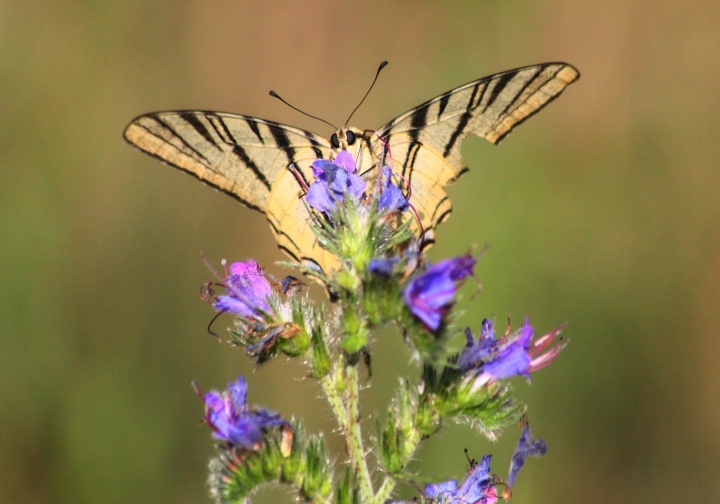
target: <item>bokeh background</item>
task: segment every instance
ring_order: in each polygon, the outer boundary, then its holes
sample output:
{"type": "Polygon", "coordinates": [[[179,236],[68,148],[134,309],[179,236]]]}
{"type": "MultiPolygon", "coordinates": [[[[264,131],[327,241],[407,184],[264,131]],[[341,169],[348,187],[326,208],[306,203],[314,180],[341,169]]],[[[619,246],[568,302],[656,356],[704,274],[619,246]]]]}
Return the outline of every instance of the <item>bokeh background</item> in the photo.
{"type": "MultiPolygon", "coordinates": [[[[562,97],[496,147],[472,137],[462,147],[470,172],[451,189],[456,212],[441,228],[431,258],[461,254],[472,244],[491,246],[477,267],[484,291],[470,303],[465,322],[477,328],[483,316],[520,321],[527,313],[540,332],[567,320],[572,343],[553,366],[536,374],[531,387],[519,379],[516,393],[527,400],[534,431],[549,442],[548,456],[528,462],[515,489],[514,503],[599,502],[708,503],[720,500],[720,330],[717,323],[720,304],[720,142],[720,4],[716,1],[536,1],[419,2],[79,1],[54,2],[1,0],[0,15],[0,503],[210,502],[205,485],[207,459],[214,453],[208,428],[199,424],[203,409],[189,382],[219,389],[241,372],[249,378],[251,402],[306,419],[309,430],[330,432],[333,455],[343,455],[328,408],[301,366],[281,359],[256,370],[241,350],[217,343],[205,330],[214,312],[199,299],[199,286],[212,276],[198,256],[201,251],[214,263],[255,257],[281,276],[273,261],[282,260],[263,216],[126,146],[120,134],[131,117],[153,110],[191,108],[233,111],[293,124],[329,135],[331,128],[299,115],[266,94],[272,88],[302,109],[341,124],[365,92],[381,59],[391,63],[352,123],[373,129],[422,101],[480,76],[532,63],[561,60],[576,64],[583,76],[562,97]]],[[[493,471],[504,476],[519,430],[512,428],[494,445],[462,426],[451,426],[423,450],[416,468],[432,479],[461,476],[466,466],[463,447],[476,457],[493,452],[493,471]]],[[[374,376],[363,406],[369,432],[401,375],[416,373],[396,331],[387,329],[373,342],[374,376]]],[[[255,502],[289,502],[285,489],[260,491],[255,502]]]]}

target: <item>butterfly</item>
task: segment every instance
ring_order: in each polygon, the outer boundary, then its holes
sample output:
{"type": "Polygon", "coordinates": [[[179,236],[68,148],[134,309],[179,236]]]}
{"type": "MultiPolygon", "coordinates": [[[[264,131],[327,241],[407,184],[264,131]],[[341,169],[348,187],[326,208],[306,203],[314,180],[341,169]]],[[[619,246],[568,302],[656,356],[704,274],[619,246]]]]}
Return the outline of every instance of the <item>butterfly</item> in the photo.
{"type": "Polygon", "coordinates": [[[560,95],[566,87],[579,78],[579,72],[568,63],[542,63],[487,76],[453,89],[425,102],[392,120],[377,130],[362,130],[352,127],[340,128],[328,139],[305,130],[250,116],[212,111],[171,111],[150,113],[134,118],[124,131],[124,138],[132,145],[165,163],[191,174],[207,184],[235,198],[247,207],[265,214],[281,249],[296,261],[330,272],[338,267],[337,259],[319,245],[308,223],[313,217],[302,198],[303,190],[313,181],[311,165],[316,159],[332,159],[344,148],[356,159],[358,173],[370,178],[377,176],[378,168],[387,164],[404,179],[411,190],[410,202],[417,210],[424,233],[422,243],[425,248],[433,243],[434,229],[451,214],[451,204],[444,188],[467,171],[460,154],[461,141],[470,133],[497,144],[515,128],[560,95]]]}

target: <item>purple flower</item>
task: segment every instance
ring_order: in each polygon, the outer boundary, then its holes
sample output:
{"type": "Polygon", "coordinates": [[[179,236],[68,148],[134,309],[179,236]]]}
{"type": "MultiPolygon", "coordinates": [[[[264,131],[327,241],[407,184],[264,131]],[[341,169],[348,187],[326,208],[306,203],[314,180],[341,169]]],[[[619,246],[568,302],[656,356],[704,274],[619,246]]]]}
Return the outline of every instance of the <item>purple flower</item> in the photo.
{"type": "Polygon", "coordinates": [[[546,442],[541,438],[538,440],[533,440],[530,432],[529,424],[526,422],[524,428],[512,458],[506,487],[503,493],[503,498],[507,500],[511,495],[514,484],[518,473],[523,466],[527,457],[532,456],[543,457],[547,450],[546,442]]]}
{"type": "Polygon", "coordinates": [[[390,166],[386,166],[382,169],[380,185],[382,189],[382,192],[378,201],[378,207],[383,210],[390,212],[395,211],[407,211],[410,205],[408,201],[405,197],[402,192],[392,181],[392,172],[390,166]]]}
{"type": "Polygon", "coordinates": [[[439,328],[443,317],[457,289],[459,282],[473,274],[473,269],[476,261],[471,255],[465,255],[456,258],[442,261],[435,265],[430,267],[424,272],[410,281],[404,291],[404,295],[406,303],[413,314],[425,323],[425,325],[434,331],[439,328]]]}
{"type": "Polygon", "coordinates": [[[264,409],[254,408],[248,408],[246,399],[247,389],[245,379],[239,375],[237,381],[229,383],[227,389],[221,394],[212,390],[203,396],[196,386],[196,391],[205,403],[205,420],[212,430],[214,438],[218,439],[247,450],[257,450],[261,447],[264,436],[264,430],[269,427],[288,426],[288,422],[282,419],[279,414],[264,409]]]}
{"type": "Polygon", "coordinates": [[[470,334],[467,346],[458,358],[457,365],[463,371],[477,370],[473,378],[474,382],[473,387],[481,386],[487,383],[517,376],[523,376],[530,380],[530,373],[545,367],[553,362],[564,347],[566,343],[556,339],[562,330],[561,326],[533,342],[532,341],[534,331],[527,318],[523,326],[514,333],[496,341],[491,322],[483,320],[483,328],[477,341],[473,341],[470,334]],[[550,349],[541,354],[550,345],[550,349]]]}
{"type": "Polygon", "coordinates": [[[307,202],[312,208],[328,214],[334,209],[336,202],[345,200],[347,196],[359,200],[365,191],[366,183],[361,177],[355,174],[356,166],[351,154],[343,149],[332,162],[324,159],[319,159],[312,163],[313,173],[316,179],[309,188],[306,197],[307,202]]]}
{"type": "Polygon", "coordinates": [[[272,289],[264,274],[263,270],[254,260],[250,259],[246,262],[238,262],[231,264],[229,273],[226,272],[225,286],[228,294],[219,296],[214,304],[216,310],[223,311],[249,318],[262,318],[263,313],[267,314],[272,311],[266,299],[272,294],[272,289]]]}
{"type": "Polygon", "coordinates": [[[392,257],[387,259],[383,258],[376,258],[371,260],[368,266],[368,270],[372,273],[381,276],[387,277],[391,276],[394,269],[400,260],[400,257],[392,257]]]}
{"type": "Polygon", "coordinates": [[[458,489],[456,480],[450,480],[443,482],[426,486],[424,492],[425,497],[432,499],[437,499],[438,504],[494,504],[497,500],[497,491],[494,485],[495,481],[490,474],[490,455],[484,457],[479,464],[473,465],[466,479],[458,489]]]}
{"type": "Polygon", "coordinates": [[[492,322],[487,319],[483,319],[481,327],[481,332],[476,342],[469,327],[465,329],[467,341],[465,348],[458,358],[456,364],[462,371],[466,371],[475,367],[480,363],[490,358],[497,345],[494,328],[492,322]]]}

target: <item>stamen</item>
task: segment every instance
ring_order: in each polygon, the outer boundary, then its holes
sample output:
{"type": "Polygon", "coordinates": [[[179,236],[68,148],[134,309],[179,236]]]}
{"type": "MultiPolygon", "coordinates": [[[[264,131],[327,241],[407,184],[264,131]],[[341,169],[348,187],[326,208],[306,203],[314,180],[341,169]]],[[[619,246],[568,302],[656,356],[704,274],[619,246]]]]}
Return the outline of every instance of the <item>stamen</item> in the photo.
{"type": "Polygon", "coordinates": [[[391,162],[386,165],[392,167],[393,157],[392,159],[391,151],[389,145],[385,139],[381,137],[377,131],[374,132],[378,138],[380,142],[382,142],[387,154],[383,159],[383,163],[385,159],[385,157],[389,157],[390,161],[391,162]]]}
{"type": "Polygon", "coordinates": [[[555,339],[561,332],[565,324],[564,324],[547,334],[538,339],[533,343],[533,349],[529,352],[531,356],[533,356],[547,347],[552,344],[555,339]]]}
{"type": "Polygon", "coordinates": [[[226,288],[225,284],[217,282],[207,282],[202,285],[200,291],[201,295],[201,299],[209,304],[212,304],[217,301],[217,296],[213,290],[212,291],[212,286],[216,286],[226,288]],[[212,300],[208,299],[212,297],[212,300]]]}
{"type": "Polygon", "coordinates": [[[418,250],[421,251],[423,247],[425,240],[425,231],[421,220],[418,213],[413,204],[408,201],[409,206],[413,213],[418,223],[420,231],[420,238],[418,246],[418,250]]]}
{"type": "Polygon", "coordinates": [[[205,257],[203,252],[200,252],[200,257],[208,269],[218,280],[222,281],[223,279],[219,276],[217,272],[207,258],[205,257]]]}
{"type": "MultiPolygon", "coordinates": [[[[306,195],[309,189],[308,185],[306,184],[302,176],[294,164],[289,164],[288,168],[293,174],[295,176],[296,180],[304,191],[306,195]]],[[[299,196],[303,198],[304,195],[299,196]]]]}
{"type": "Polygon", "coordinates": [[[191,385],[198,396],[202,399],[204,399],[204,396],[194,380],[192,382],[191,380],[191,385]]]}
{"type": "Polygon", "coordinates": [[[551,350],[544,354],[538,358],[533,360],[528,368],[528,372],[532,373],[539,370],[544,368],[551,364],[556,359],[560,352],[564,347],[556,346],[551,350]]]}
{"type": "Polygon", "coordinates": [[[222,339],[221,338],[218,334],[211,330],[211,328],[212,324],[223,314],[227,312],[224,310],[218,313],[217,313],[215,317],[211,320],[207,327],[207,332],[218,340],[218,343],[222,343],[222,339]]]}

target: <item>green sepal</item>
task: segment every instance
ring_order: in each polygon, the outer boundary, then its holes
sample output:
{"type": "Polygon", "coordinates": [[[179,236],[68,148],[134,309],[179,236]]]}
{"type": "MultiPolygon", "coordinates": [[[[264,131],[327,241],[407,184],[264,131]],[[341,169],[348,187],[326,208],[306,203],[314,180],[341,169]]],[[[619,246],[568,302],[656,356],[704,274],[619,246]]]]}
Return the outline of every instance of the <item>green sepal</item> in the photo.
{"type": "Polygon", "coordinates": [[[441,426],[441,415],[436,403],[436,396],[429,394],[424,394],[419,397],[417,410],[413,420],[415,426],[423,437],[427,437],[437,432],[441,426]]]}
{"type": "Polygon", "coordinates": [[[367,344],[369,335],[368,330],[363,321],[361,315],[356,309],[348,308],[343,311],[341,318],[341,322],[343,334],[343,338],[341,344],[345,351],[350,354],[354,354],[358,352],[367,344]]]}
{"type": "Polygon", "coordinates": [[[329,497],[333,489],[332,484],[331,470],[327,456],[324,438],[321,436],[312,436],[308,441],[305,453],[306,463],[306,474],[299,492],[305,499],[310,500],[329,497]]]}
{"type": "Polygon", "coordinates": [[[279,295],[273,294],[267,298],[272,314],[263,314],[262,321],[239,316],[235,318],[235,328],[231,330],[232,342],[237,345],[244,347],[252,359],[257,363],[262,363],[280,354],[290,357],[305,356],[310,346],[310,336],[306,328],[314,323],[314,312],[307,295],[302,297],[296,296],[286,300],[281,299],[279,295]]]}
{"type": "Polygon", "coordinates": [[[359,492],[357,486],[353,484],[350,469],[347,469],[344,477],[339,485],[336,485],[335,494],[335,504],[360,504],[359,499],[359,492]]]}
{"type": "Polygon", "coordinates": [[[398,323],[402,330],[405,341],[409,343],[412,349],[417,352],[419,358],[422,362],[437,363],[446,356],[446,349],[447,343],[450,338],[450,329],[444,320],[436,331],[433,331],[428,328],[418,319],[413,316],[403,301],[398,319],[398,323]]]}
{"type": "Polygon", "coordinates": [[[312,371],[311,376],[314,378],[320,379],[329,373],[332,365],[332,361],[326,345],[323,331],[319,325],[312,328],[311,338],[312,356],[312,371]]]}
{"type": "Polygon", "coordinates": [[[259,451],[242,449],[226,443],[218,446],[218,456],[211,461],[209,482],[212,495],[218,503],[240,503],[260,485],[274,482],[290,484],[305,501],[326,500],[332,492],[332,473],[322,436],[312,436],[306,441],[303,424],[299,421],[293,421],[281,437],[267,437],[259,451]]]}
{"type": "Polygon", "coordinates": [[[385,277],[368,273],[365,283],[362,303],[363,311],[366,313],[370,327],[376,326],[389,321],[397,319],[404,306],[404,300],[400,286],[399,279],[394,276],[385,277]]]}
{"type": "Polygon", "coordinates": [[[480,386],[474,386],[473,374],[466,376],[451,362],[439,369],[426,363],[423,370],[424,395],[421,399],[433,404],[441,416],[464,422],[468,422],[490,439],[494,440],[504,428],[520,419],[525,411],[525,406],[513,400],[511,396],[511,387],[503,381],[486,383],[480,386]]]}
{"type": "Polygon", "coordinates": [[[279,466],[274,460],[281,455],[276,443],[271,440],[265,444],[261,451],[245,450],[228,444],[218,445],[218,456],[210,461],[210,467],[209,483],[211,494],[218,503],[240,503],[259,485],[276,481],[279,475],[279,466]]]}
{"type": "Polygon", "coordinates": [[[380,458],[383,467],[388,474],[396,476],[402,474],[410,458],[417,447],[418,440],[421,436],[420,432],[423,426],[416,425],[416,421],[423,418],[418,416],[417,397],[411,390],[407,381],[401,380],[397,394],[389,411],[385,430],[380,430],[379,443],[380,458]]]}

